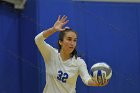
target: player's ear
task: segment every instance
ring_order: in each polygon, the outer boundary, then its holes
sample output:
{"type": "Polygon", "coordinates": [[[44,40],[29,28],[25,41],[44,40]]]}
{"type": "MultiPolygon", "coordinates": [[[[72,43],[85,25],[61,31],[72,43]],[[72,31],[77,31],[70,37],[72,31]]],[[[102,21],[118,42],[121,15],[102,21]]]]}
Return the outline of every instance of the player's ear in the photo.
{"type": "Polygon", "coordinates": [[[62,41],[60,40],[59,39],[59,44],[62,45],[62,41]]]}

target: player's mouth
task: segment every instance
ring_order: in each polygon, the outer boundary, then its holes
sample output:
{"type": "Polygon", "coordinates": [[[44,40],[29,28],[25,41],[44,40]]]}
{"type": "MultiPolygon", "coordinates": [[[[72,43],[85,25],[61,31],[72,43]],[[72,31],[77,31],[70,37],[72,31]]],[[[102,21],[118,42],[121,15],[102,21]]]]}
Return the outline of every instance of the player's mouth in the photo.
{"type": "Polygon", "coordinates": [[[74,47],[69,47],[70,49],[74,49],[74,47]]]}

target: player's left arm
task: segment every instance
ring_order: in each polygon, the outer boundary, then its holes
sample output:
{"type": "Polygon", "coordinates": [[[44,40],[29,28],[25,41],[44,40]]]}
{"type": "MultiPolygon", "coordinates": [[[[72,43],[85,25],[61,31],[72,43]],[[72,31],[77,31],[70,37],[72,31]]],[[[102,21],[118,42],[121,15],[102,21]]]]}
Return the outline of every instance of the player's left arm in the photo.
{"type": "Polygon", "coordinates": [[[104,86],[108,84],[108,80],[106,80],[104,79],[102,83],[103,84],[98,83],[96,79],[90,76],[87,69],[87,66],[84,60],[80,59],[80,60],[79,64],[80,62],[79,71],[81,73],[79,73],[83,82],[88,86],[104,86]]]}

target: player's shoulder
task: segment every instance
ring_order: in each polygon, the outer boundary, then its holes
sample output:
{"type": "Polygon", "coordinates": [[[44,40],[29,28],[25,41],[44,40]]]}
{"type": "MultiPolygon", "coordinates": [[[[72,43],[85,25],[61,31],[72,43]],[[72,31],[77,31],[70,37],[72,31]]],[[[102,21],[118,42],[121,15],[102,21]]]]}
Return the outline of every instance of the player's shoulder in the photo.
{"type": "Polygon", "coordinates": [[[58,49],[55,48],[50,45],[51,44],[46,43],[46,46],[48,46],[52,52],[58,53],[58,49]]]}
{"type": "Polygon", "coordinates": [[[83,58],[79,57],[76,58],[76,63],[80,65],[83,64],[85,64],[85,62],[83,58]]]}
{"type": "Polygon", "coordinates": [[[77,57],[76,60],[80,62],[84,61],[84,59],[80,57],[77,57]]]}

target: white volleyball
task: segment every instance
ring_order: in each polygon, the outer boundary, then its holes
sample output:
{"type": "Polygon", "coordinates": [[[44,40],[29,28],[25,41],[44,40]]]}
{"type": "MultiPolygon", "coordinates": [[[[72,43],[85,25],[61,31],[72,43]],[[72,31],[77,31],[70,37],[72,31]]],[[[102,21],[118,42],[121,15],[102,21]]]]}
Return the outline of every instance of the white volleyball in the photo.
{"type": "Polygon", "coordinates": [[[111,78],[112,74],[112,69],[111,68],[107,63],[103,62],[99,62],[95,64],[91,67],[90,74],[93,78],[94,78],[100,83],[104,82],[103,81],[103,79],[109,80],[111,78]]]}

